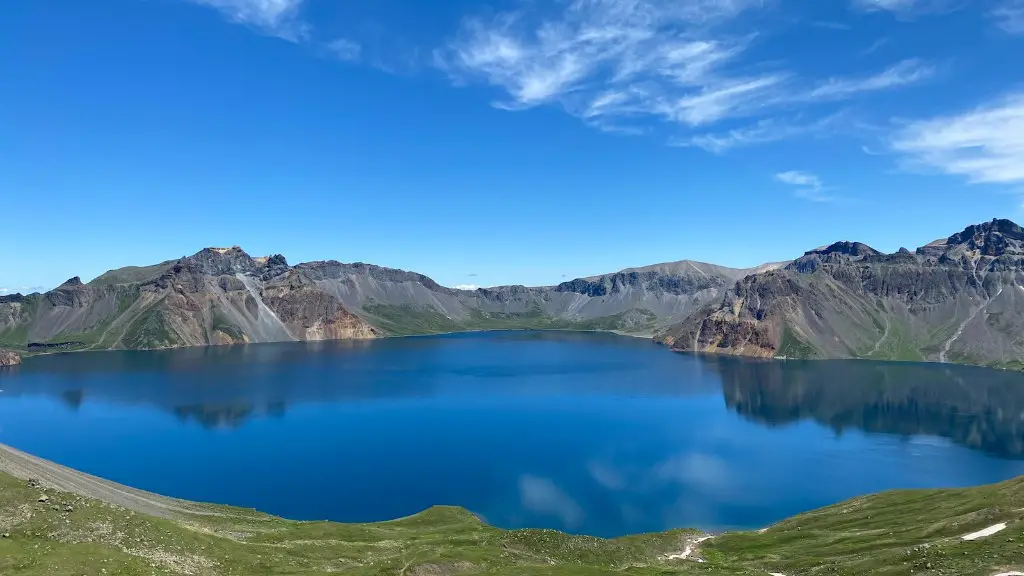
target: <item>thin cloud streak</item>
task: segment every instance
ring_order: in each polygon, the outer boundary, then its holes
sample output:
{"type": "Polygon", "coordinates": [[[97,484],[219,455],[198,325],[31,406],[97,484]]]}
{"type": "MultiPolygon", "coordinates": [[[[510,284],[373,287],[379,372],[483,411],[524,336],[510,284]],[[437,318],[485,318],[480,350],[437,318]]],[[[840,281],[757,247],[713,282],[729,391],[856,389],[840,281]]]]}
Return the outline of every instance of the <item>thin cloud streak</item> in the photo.
{"type": "MultiPolygon", "coordinates": [[[[507,97],[492,103],[499,109],[520,110],[542,105],[556,105],[602,131],[635,134],[650,131],[650,120],[661,120],[691,130],[741,118],[763,119],[774,111],[824,104],[917,83],[931,76],[935,68],[920,60],[907,59],[871,76],[835,77],[816,83],[782,68],[775,61],[758,63],[754,49],[758,34],[739,35],[723,32],[724,24],[738,24],[743,15],[760,9],[762,3],[752,0],[710,0],[682,5],[665,0],[573,0],[555,17],[538,18],[528,11],[507,12],[492,18],[468,18],[455,38],[435,53],[435,63],[458,84],[481,82],[500,88],[507,97]]],[[[675,143],[720,151],[732,146],[732,142],[750,144],[778,139],[751,129],[719,138],[707,134],[678,139],[675,143]]],[[[794,129],[787,134],[794,137],[802,132],[794,129]]]]}
{"type": "Polygon", "coordinates": [[[796,187],[792,194],[799,198],[814,202],[830,202],[835,200],[835,197],[825,194],[826,189],[822,180],[816,175],[807,172],[795,170],[777,173],[774,177],[777,182],[796,187]]]}
{"type": "Polygon", "coordinates": [[[305,0],[187,0],[193,3],[213,8],[221,12],[232,21],[249,26],[264,33],[294,42],[302,40],[307,34],[308,26],[299,20],[297,14],[305,0]]]}
{"type": "Polygon", "coordinates": [[[934,66],[928,65],[917,59],[909,59],[900,62],[884,71],[878,74],[861,78],[837,78],[831,79],[814,89],[808,94],[808,98],[812,100],[843,99],[848,98],[859,93],[878,91],[914,84],[931,77],[935,71],[934,66]]]}
{"type": "Polygon", "coordinates": [[[327,44],[327,48],[334,57],[340,60],[349,62],[358,61],[361,56],[362,48],[360,44],[349,39],[339,38],[327,44]]]}
{"type": "Polygon", "coordinates": [[[846,112],[840,112],[809,122],[799,119],[790,119],[775,117],[762,119],[750,125],[719,132],[709,132],[686,137],[670,138],[669,145],[679,147],[696,147],[717,154],[723,154],[735,148],[741,148],[806,136],[818,137],[835,133],[840,124],[846,125],[846,112]]]}
{"type": "Polygon", "coordinates": [[[997,21],[997,25],[1006,32],[1012,34],[1024,34],[1024,0],[1004,0],[1001,4],[994,9],[991,14],[997,21]]]}
{"type": "Polygon", "coordinates": [[[907,167],[934,169],[946,174],[963,176],[970,183],[1017,184],[1024,182],[1024,92],[1020,92],[956,115],[943,116],[911,122],[897,132],[891,141],[891,149],[905,156],[907,167]]]}

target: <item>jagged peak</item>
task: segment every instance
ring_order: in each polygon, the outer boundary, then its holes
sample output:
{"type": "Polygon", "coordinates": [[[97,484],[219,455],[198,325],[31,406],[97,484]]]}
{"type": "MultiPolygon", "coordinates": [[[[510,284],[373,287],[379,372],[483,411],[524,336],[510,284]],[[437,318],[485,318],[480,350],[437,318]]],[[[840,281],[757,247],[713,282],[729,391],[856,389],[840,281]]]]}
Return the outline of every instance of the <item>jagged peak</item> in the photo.
{"type": "Polygon", "coordinates": [[[1020,240],[1024,240],[1024,229],[1012,221],[1007,219],[1000,219],[996,218],[989,222],[967,226],[964,230],[956,234],[951,235],[945,242],[947,245],[968,243],[990,235],[1001,235],[1020,240]]]}
{"type": "Polygon", "coordinates": [[[944,255],[951,258],[958,258],[957,254],[974,253],[982,256],[997,257],[1006,254],[1024,254],[1024,229],[1009,219],[995,219],[989,222],[967,226],[963,231],[952,235],[944,240],[939,240],[928,245],[924,249],[941,250],[944,255]]]}
{"type": "Polygon", "coordinates": [[[829,245],[806,252],[805,255],[822,254],[820,255],[835,254],[839,254],[856,257],[873,256],[881,254],[880,252],[869,246],[861,242],[839,241],[829,245]]]}
{"type": "Polygon", "coordinates": [[[84,285],[80,277],[78,276],[74,276],[61,284],[58,288],[70,288],[79,287],[84,285]]]}
{"type": "Polygon", "coordinates": [[[230,247],[208,247],[204,248],[192,256],[199,256],[205,253],[211,253],[221,255],[239,254],[249,256],[239,245],[234,245],[230,247]]]}

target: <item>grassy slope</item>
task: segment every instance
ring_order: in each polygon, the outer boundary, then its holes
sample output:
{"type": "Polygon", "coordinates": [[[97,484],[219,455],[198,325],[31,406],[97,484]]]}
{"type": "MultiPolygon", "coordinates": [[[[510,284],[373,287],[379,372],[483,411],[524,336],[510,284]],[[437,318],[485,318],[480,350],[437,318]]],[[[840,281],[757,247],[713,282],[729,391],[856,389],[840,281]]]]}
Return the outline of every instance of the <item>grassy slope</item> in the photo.
{"type": "Polygon", "coordinates": [[[419,335],[472,330],[506,330],[525,329],[626,331],[631,332],[652,331],[657,318],[655,314],[645,309],[634,310],[632,315],[647,319],[647,324],[632,324],[628,322],[630,314],[624,313],[585,320],[564,320],[545,314],[538,308],[522,313],[487,313],[473,309],[467,319],[452,319],[432,307],[419,307],[411,305],[392,305],[376,303],[364,306],[363,311],[370,323],[393,336],[419,335]]]}
{"type": "Polygon", "coordinates": [[[464,573],[521,575],[646,574],[766,575],[770,570],[791,576],[811,574],[944,574],[989,576],[1003,570],[1024,570],[1024,478],[971,489],[889,492],[857,499],[791,518],[762,532],[726,534],[704,543],[697,552],[706,562],[664,559],[664,554],[679,552],[696,532],[682,530],[607,540],[540,530],[505,531],[482,524],[471,514],[459,508],[437,507],[405,519],[375,524],[288,521],[247,510],[211,505],[192,505],[199,514],[188,513],[175,520],[156,518],[72,494],[48,490],[49,501],[39,503],[40,489],[0,472],[0,551],[0,574],[52,576],[106,574],[283,575],[343,573],[445,576],[464,573]],[[960,535],[1006,521],[1009,527],[996,535],[971,542],[960,541],[960,535]]]}
{"type": "Polygon", "coordinates": [[[130,266],[108,271],[88,283],[93,286],[102,286],[106,285],[140,283],[148,281],[161,275],[178,261],[176,260],[168,260],[155,265],[147,266],[130,266]]]}

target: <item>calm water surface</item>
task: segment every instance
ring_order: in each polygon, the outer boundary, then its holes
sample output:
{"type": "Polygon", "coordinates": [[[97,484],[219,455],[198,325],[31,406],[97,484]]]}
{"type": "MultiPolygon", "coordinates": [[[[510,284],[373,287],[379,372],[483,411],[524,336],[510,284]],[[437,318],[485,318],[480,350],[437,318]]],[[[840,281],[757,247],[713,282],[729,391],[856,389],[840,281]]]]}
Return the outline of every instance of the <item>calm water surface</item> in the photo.
{"type": "Polygon", "coordinates": [[[408,515],[434,504],[461,504],[501,527],[547,527],[604,536],[691,526],[712,530],[760,527],[787,516],[859,494],[890,488],[957,486],[993,482],[1024,474],[1024,375],[1009,372],[923,364],[887,364],[862,361],[772,362],[673,354],[644,340],[596,334],[499,332],[361,342],[293,343],[164,351],[69,354],[29,359],[21,368],[0,372],[0,442],[112,480],[175,497],[252,507],[291,518],[372,521],[408,515]]]}

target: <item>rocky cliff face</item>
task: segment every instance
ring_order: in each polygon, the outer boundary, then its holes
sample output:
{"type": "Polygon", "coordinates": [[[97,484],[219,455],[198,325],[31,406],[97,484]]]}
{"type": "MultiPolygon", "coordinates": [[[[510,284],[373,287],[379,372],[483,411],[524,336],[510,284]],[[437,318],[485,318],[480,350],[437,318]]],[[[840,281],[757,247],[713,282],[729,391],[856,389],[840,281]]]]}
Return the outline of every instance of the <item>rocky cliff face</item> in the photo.
{"type": "Polygon", "coordinates": [[[21,363],[21,358],[18,353],[8,350],[0,349],[0,367],[10,367],[21,363]]]}
{"type": "Polygon", "coordinates": [[[861,243],[841,242],[809,252],[783,268],[742,278],[718,301],[661,334],[659,339],[677,349],[742,355],[814,358],[865,358],[949,361],[1005,367],[1024,367],[1024,230],[1008,220],[992,220],[915,250],[884,254],[861,243]]]}
{"type": "Polygon", "coordinates": [[[194,255],[153,267],[113,271],[85,285],[76,277],[47,293],[6,297],[0,302],[0,344],[23,349],[59,348],[64,349],[157,348],[213,344],[378,337],[382,333],[345,309],[338,300],[316,289],[314,282],[288,266],[282,255],[255,259],[236,247],[225,249],[205,249],[194,255]]]}
{"type": "Polygon", "coordinates": [[[466,291],[447,288],[420,274],[359,263],[350,265],[328,260],[295,266],[324,292],[337,298],[348,308],[378,327],[392,334],[413,334],[472,329],[543,328],[610,330],[649,335],[686,317],[703,304],[718,299],[731,284],[752,270],[734,269],[687,261],[665,264],[575,280],[545,287],[505,286],[466,291]]]}
{"type": "Polygon", "coordinates": [[[151,266],[115,269],[86,284],[76,277],[45,294],[15,295],[0,298],[0,344],[17,349],[64,349],[150,348],[274,341],[343,339],[495,328],[552,328],[614,330],[649,334],[685,318],[699,306],[720,297],[726,288],[749,271],[684,261],[571,281],[548,287],[508,286],[467,291],[446,288],[421,274],[360,263],[314,262],[290,266],[282,255],[255,258],[235,248],[207,248],[191,256],[151,266]]]}

